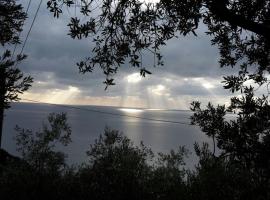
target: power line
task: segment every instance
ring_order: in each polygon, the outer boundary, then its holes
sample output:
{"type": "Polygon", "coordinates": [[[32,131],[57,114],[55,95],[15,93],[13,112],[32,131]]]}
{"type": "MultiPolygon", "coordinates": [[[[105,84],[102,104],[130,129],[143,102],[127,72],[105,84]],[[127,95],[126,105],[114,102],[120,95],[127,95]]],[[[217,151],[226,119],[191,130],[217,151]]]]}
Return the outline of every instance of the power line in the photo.
{"type": "Polygon", "coordinates": [[[22,98],[21,100],[23,100],[35,103],[46,104],[48,105],[62,107],[72,109],[80,110],[102,114],[117,116],[133,118],[145,120],[150,121],[161,122],[168,123],[179,124],[192,126],[192,124],[186,123],[187,122],[175,121],[167,120],[151,118],[143,117],[136,116],[123,114],[107,112],[106,111],[102,111],[93,109],[78,107],[69,105],[65,105],[50,103],[40,101],[36,100],[22,98]]]}
{"type": "MultiPolygon", "coordinates": [[[[26,15],[28,15],[28,13],[32,0],[29,0],[28,3],[26,11],[26,15]]],[[[12,57],[11,58],[13,59],[15,52],[17,48],[18,43],[16,43],[12,53],[12,57]]],[[[22,31],[20,31],[18,37],[19,38],[20,38],[22,31]]],[[[23,24],[24,26],[24,21],[23,24]]]]}
{"type": "Polygon", "coordinates": [[[30,33],[33,27],[34,23],[36,19],[41,6],[43,0],[40,0],[40,2],[37,9],[32,22],[26,37],[21,50],[20,52],[20,56],[23,52],[24,48],[26,44],[30,33]]]}

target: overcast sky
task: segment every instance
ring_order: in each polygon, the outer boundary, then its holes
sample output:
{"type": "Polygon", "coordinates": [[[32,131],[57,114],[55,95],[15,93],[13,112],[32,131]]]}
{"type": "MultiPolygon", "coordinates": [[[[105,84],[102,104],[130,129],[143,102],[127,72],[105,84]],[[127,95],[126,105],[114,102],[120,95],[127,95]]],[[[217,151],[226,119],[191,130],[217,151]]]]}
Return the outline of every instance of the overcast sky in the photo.
{"type": "MultiPolygon", "coordinates": [[[[67,23],[70,17],[75,13],[72,9],[68,11],[64,9],[65,14],[56,20],[46,8],[46,0],[44,0],[36,21],[31,32],[24,51],[28,56],[27,60],[20,65],[22,71],[34,77],[34,83],[32,88],[21,97],[46,102],[66,104],[76,104],[99,105],[133,107],[155,108],[188,109],[191,101],[198,100],[204,103],[210,101],[222,104],[228,102],[230,93],[222,88],[222,77],[226,74],[231,73],[231,69],[220,69],[218,62],[219,58],[218,49],[211,45],[209,37],[204,34],[205,28],[201,27],[198,33],[198,37],[191,36],[183,37],[169,41],[167,46],[162,49],[165,64],[163,67],[151,68],[152,75],[145,78],[141,78],[137,70],[127,67],[123,67],[116,76],[116,85],[111,87],[105,91],[103,82],[105,78],[101,71],[97,69],[93,73],[81,74],[80,75],[75,63],[90,55],[91,49],[91,39],[81,41],[72,39],[67,35],[68,31],[67,23]]],[[[21,39],[24,40],[30,24],[38,5],[39,1],[32,1],[28,18],[25,24],[21,39]]],[[[153,62],[153,57],[145,58],[145,62],[153,62]]],[[[28,0],[20,0],[25,6],[28,0]]],[[[17,51],[21,50],[21,46],[18,46],[17,51]]]]}

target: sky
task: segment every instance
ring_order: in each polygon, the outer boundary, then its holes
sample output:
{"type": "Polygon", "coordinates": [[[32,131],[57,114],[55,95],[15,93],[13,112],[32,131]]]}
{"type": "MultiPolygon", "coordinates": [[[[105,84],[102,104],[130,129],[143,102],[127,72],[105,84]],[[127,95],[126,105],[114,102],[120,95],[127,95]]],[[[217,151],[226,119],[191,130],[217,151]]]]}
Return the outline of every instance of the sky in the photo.
{"type": "MultiPolygon", "coordinates": [[[[198,37],[193,36],[181,37],[170,40],[162,50],[164,57],[164,67],[148,68],[153,74],[144,78],[140,77],[138,70],[127,66],[123,66],[115,77],[116,85],[104,90],[105,86],[102,82],[106,79],[101,70],[97,68],[93,73],[80,74],[75,63],[91,55],[91,38],[82,40],[75,40],[68,36],[68,29],[67,25],[71,16],[75,14],[73,9],[64,9],[64,14],[59,19],[53,18],[52,14],[46,9],[46,0],[44,0],[36,20],[25,47],[24,52],[28,57],[24,62],[18,65],[23,72],[34,77],[34,82],[32,88],[21,96],[22,99],[28,99],[50,103],[80,105],[95,105],[160,109],[189,109],[190,103],[195,100],[200,101],[204,104],[211,100],[214,104],[228,104],[230,95],[229,91],[224,90],[221,82],[223,76],[232,73],[232,69],[224,69],[220,68],[218,62],[219,56],[217,47],[211,46],[210,37],[205,34],[206,27],[200,26],[197,33],[198,37]]],[[[24,40],[37,8],[39,1],[32,1],[21,38],[22,42],[24,40]]],[[[152,57],[145,57],[145,62],[154,62],[152,57]]],[[[19,0],[26,7],[28,0],[19,0]]],[[[17,48],[17,53],[21,50],[20,44],[17,48]]]]}

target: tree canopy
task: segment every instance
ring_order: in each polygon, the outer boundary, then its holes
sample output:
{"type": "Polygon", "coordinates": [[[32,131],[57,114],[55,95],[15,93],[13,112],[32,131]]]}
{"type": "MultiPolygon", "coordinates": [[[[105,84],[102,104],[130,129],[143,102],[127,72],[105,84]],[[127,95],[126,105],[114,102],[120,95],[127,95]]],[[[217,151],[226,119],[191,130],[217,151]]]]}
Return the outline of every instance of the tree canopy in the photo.
{"type": "Polygon", "coordinates": [[[180,35],[185,36],[189,34],[195,35],[201,25],[204,24],[208,29],[206,33],[212,37],[211,43],[218,46],[220,54],[220,66],[239,67],[239,74],[225,77],[224,83],[224,87],[231,90],[233,92],[242,89],[244,82],[250,79],[261,85],[267,81],[266,75],[269,73],[270,51],[270,1],[266,0],[221,0],[217,1],[213,0],[161,0],[156,3],[149,1],[131,0],[133,1],[121,0],[107,0],[93,1],[81,0],[79,4],[72,0],[50,0],[46,3],[49,9],[57,18],[61,14],[63,5],[70,7],[75,5],[75,9],[80,7],[80,15],[72,17],[68,25],[70,28],[69,35],[73,38],[81,39],[91,37],[94,45],[90,56],[77,64],[81,73],[92,72],[95,67],[100,67],[103,71],[106,77],[106,81],[104,82],[107,86],[114,84],[113,75],[123,66],[128,64],[133,67],[138,67],[142,76],[152,73],[143,64],[141,55],[145,52],[151,52],[154,56],[154,66],[159,65],[163,65],[162,56],[160,49],[167,41],[180,35]]]}
{"type": "Polygon", "coordinates": [[[22,55],[20,54],[13,58],[13,54],[11,51],[4,48],[6,46],[20,43],[19,34],[22,30],[23,24],[26,18],[26,14],[23,10],[23,7],[14,0],[0,0],[0,43],[2,47],[0,57],[0,148],[1,146],[2,131],[4,116],[4,109],[9,108],[12,101],[17,101],[20,99],[18,95],[29,89],[33,81],[32,77],[28,76],[24,76],[22,72],[17,66],[20,62],[26,58],[26,55],[22,55]]]}
{"type": "MultiPolygon", "coordinates": [[[[213,139],[214,149],[212,153],[206,144],[201,148],[195,143],[195,150],[200,159],[200,164],[197,169],[199,174],[194,174],[194,180],[191,175],[190,180],[194,190],[191,194],[197,199],[223,199],[231,188],[224,189],[229,181],[235,188],[242,184],[247,184],[250,190],[243,193],[233,193],[231,198],[258,199],[269,199],[269,182],[270,178],[269,169],[270,164],[269,149],[269,103],[268,96],[256,97],[253,88],[246,85],[247,80],[262,86],[269,82],[268,78],[270,70],[270,0],[161,0],[156,3],[150,1],[130,0],[111,0],[89,1],[81,0],[79,6],[81,14],[73,17],[68,25],[70,29],[69,34],[74,39],[91,38],[94,45],[90,56],[77,64],[82,73],[91,72],[96,67],[101,67],[106,77],[105,85],[114,85],[113,75],[117,73],[120,68],[128,64],[133,67],[138,67],[142,76],[152,73],[143,65],[142,57],[145,52],[150,52],[155,56],[154,65],[163,65],[161,47],[167,44],[168,40],[181,36],[192,35],[196,36],[200,26],[207,26],[206,34],[211,37],[211,44],[218,47],[220,55],[220,67],[238,67],[238,74],[233,74],[224,78],[224,88],[234,92],[238,91],[242,92],[242,97],[232,97],[229,108],[219,105],[215,107],[210,102],[204,110],[198,102],[193,102],[190,109],[194,112],[190,122],[199,126],[203,132],[213,139]],[[226,119],[227,111],[236,112],[235,119],[226,119]],[[208,192],[213,190],[218,192],[207,196],[203,196],[208,192]],[[219,149],[219,155],[216,154],[216,145],[219,149]],[[238,179],[234,183],[233,179],[238,179]]],[[[64,4],[70,7],[77,1],[63,1],[49,0],[47,5],[57,18],[62,11],[60,7],[64,4]]]]}
{"type": "Polygon", "coordinates": [[[12,0],[9,1],[5,0],[0,0],[0,17],[1,15],[0,24],[0,31],[1,29],[0,36],[0,42],[2,46],[6,45],[7,44],[14,44],[19,43],[18,31],[19,33],[20,31],[21,33],[23,24],[26,18],[26,14],[23,10],[23,8],[21,4],[17,4],[16,1],[12,0]]]}
{"type": "Polygon", "coordinates": [[[207,144],[195,148],[199,161],[194,169],[186,169],[185,162],[187,151],[183,146],[176,151],[172,150],[168,153],[155,154],[148,148],[142,144],[137,146],[123,134],[115,130],[105,129],[104,133],[89,146],[87,153],[87,162],[81,165],[71,167],[66,163],[65,154],[58,149],[54,144],[59,143],[65,145],[70,142],[70,130],[65,114],[49,114],[48,125],[36,132],[18,127],[16,139],[17,143],[17,149],[21,154],[21,158],[12,156],[0,149],[0,195],[12,200],[17,198],[24,199],[86,199],[101,200],[122,199],[141,200],[139,199],[151,200],[162,199],[189,200],[206,199],[213,200],[218,199],[222,200],[233,199],[269,199],[267,184],[258,184],[261,177],[254,177],[253,173],[230,163],[227,159],[223,158],[216,159],[212,154],[207,144]]]}

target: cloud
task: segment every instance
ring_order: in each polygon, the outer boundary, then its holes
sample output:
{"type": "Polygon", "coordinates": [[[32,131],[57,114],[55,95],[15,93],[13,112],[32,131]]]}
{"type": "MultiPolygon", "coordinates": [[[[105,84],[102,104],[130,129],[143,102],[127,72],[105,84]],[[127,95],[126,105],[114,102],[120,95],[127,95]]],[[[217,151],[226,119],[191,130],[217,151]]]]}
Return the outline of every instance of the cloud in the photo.
{"type": "MultiPolygon", "coordinates": [[[[217,102],[224,102],[228,97],[228,92],[224,91],[220,82],[223,76],[234,72],[230,69],[221,69],[218,62],[219,58],[218,49],[211,45],[210,38],[204,34],[205,27],[201,27],[198,32],[198,37],[191,36],[175,38],[171,40],[161,49],[164,56],[165,66],[153,68],[153,57],[147,54],[143,55],[143,63],[153,74],[142,79],[138,74],[138,70],[127,66],[123,66],[115,77],[117,85],[111,87],[105,92],[103,82],[105,78],[101,70],[96,70],[92,73],[80,74],[75,63],[92,54],[90,53],[92,43],[88,39],[80,40],[74,40],[69,37],[67,25],[71,16],[68,12],[64,10],[65,15],[56,20],[47,9],[45,4],[43,4],[25,48],[25,52],[28,56],[27,60],[20,65],[22,71],[33,76],[35,81],[31,90],[27,92],[24,96],[33,99],[60,103],[104,105],[134,107],[165,108],[188,109],[190,102],[195,99],[204,101],[212,99],[217,102]],[[56,96],[64,96],[66,99],[59,100],[56,96]]],[[[30,8],[29,17],[25,25],[22,39],[24,39],[34,15],[38,2],[34,1],[30,8]]],[[[28,1],[21,1],[25,5],[28,1]]]]}

